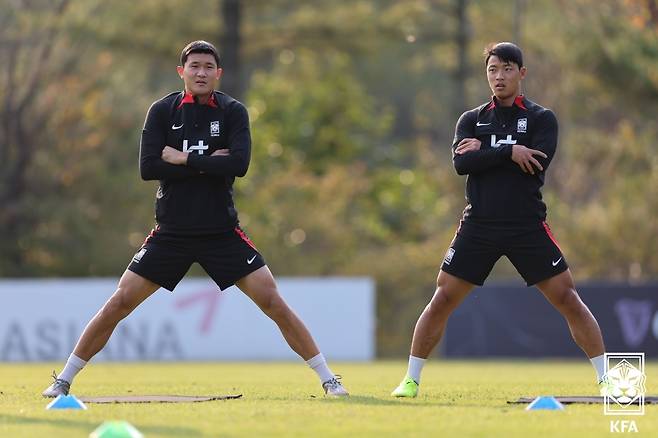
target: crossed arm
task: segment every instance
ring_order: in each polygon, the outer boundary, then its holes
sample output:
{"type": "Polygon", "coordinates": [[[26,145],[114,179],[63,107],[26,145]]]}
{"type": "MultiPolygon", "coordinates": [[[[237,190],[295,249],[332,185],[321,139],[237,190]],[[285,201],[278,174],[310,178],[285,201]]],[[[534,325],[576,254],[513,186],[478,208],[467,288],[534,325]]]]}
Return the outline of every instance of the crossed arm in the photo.
{"type": "Polygon", "coordinates": [[[181,151],[166,144],[166,137],[168,117],[166,113],[166,108],[158,108],[155,103],[150,109],[145,122],[140,148],[140,172],[143,180],[178,179],[183,179],[204,174],[215,176],[241,177],[245,175],[249,166],[251,142],[248,117],[246,109],[240,105],[233,108],[227,117],[226,122],[229,148],[216,150],[209,156],[200,155],[181,151]]]}
{"type": "MultiPolygon", "coordinates": [[[[189,164],[190,153],[181,151],[174,148],[170,146],[165,146],[162,151],[161,155],[161,159],[165,162],[173,165],[180,166],[188,166],[189,164]]],[[[225,157],[230,156],[230,149],[218,149],[211,154],[210,157],[225,157]]],[[[205,173],[203,170],[198,170],[197,173],[200,174],[205,173]]],[[[203,160],[204,156],[201,156],[203,160]]],[[[235,175],[238,176],[243,176],[241,175],[235,175]]],[[[245,171],[246,174],[246,168],[245,171]]]]}
{"type": "Polygon", "coordinates": [[[457,124],[453,146],[453,163],[458,174],[463,175],[482,172],[492,167],[498,166],[511,160],[517,164],[524,173],[534,174],[547,168],[555,152],[557,141],[557,121],[553,113],[548,110],[536,121],[540,126],[531,139],[531,147],[517,144],[511,145],[505,145],[495,148],[480,149],[481,143],[475,136],[475,127],[477,119],[477,111],[471,111],[464,113],[460,118],[457,124]]]}

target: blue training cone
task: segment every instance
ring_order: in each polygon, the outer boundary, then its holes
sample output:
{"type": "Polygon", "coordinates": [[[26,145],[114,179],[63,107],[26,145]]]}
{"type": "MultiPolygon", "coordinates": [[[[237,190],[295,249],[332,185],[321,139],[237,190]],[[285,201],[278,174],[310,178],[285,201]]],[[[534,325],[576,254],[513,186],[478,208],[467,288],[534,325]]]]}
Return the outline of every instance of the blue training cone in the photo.
{"type": "Polygon", "coordinates": [[[126,421],[109,421],[103,423],[88,436],[91,438],[143,438],[143,435],[136,428],[126,421]]]}
{"type": "Polygon", "coordinates": [[[526,410],[564,410],[564,405],[558,401],[555,397],[551,396],[539,396],[532,401],[526,408],[526,410]]]}
{"type": "Polygon", "coordinates": [[[46,408],[47,410],[56,409],[87,409],[86,405],[76,397],[73,395],[59,395],[52,401],[48,404],[46,408]]]}

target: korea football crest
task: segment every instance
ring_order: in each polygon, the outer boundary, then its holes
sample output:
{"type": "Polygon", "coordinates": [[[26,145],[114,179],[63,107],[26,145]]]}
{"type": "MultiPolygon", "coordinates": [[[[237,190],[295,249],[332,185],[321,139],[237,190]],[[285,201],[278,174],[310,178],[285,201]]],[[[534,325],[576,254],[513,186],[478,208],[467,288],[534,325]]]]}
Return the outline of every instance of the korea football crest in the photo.
{"type": "Polygon", "coordinates": [[[527,133],[527,125],[528,123],[527,118],[521,118],[517,120],[517,133],[527,133]]]}
{"type": "Polygon", "coordinates": [[[220,136],[220,126],[219,121],[211,121],[210,124],[210,135],[211,137],[215,137],[220,136]]]}

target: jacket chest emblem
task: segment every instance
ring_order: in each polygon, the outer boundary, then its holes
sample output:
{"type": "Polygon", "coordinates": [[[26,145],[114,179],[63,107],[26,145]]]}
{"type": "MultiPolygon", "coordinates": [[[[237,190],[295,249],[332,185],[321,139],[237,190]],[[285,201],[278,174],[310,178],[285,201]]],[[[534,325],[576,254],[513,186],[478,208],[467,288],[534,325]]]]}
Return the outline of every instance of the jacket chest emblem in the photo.
{"type": "Polygon", "coordinates": [[[220,126],[219,121],[211,121],[210,124],[210,136],[212,137],[216,137],[220,136],[220,126]]]}

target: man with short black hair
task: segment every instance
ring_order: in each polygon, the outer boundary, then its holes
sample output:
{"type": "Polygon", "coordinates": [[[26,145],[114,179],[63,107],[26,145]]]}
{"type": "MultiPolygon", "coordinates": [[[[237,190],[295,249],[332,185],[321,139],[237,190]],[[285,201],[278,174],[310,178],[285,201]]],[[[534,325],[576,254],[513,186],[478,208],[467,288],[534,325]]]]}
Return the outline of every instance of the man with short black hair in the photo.
{"type": "Polygon", "coordinates": [[[521,82],[526,74],[521,49],[514,44],[506,42],[489,46],[485,51],[486,77],[493,95],[491,100],[463,114],[457,123],[453,144],[453,163],[458,175],[468,175],[466,189],[468,203],[455,236],[446,254],[437,279],[437,287],[431,300],[419,317],[414,331],[407,374],[391,395],[398,397],[417,397],[421,372],[428,356],[441,339],[448,317],[475,286],[483,284],[497,260],[504,255],[510,260],[529,286],[535,285],[566,320],[574,340],[590,359],[596,371],[602,393],[607,390],[604,374],[604,345],[597,321],[579,297],[565,259],[545,220],[547,211],[540,190],[544,182],[545,172],[556,150],[558,126],[554,113],[521,95],[521,82]]]}
{"type": "Polygon", "coordinates": [[[140,150],[140,170],[143,180],[160,180],[156,195],[156,225],[132,260],[119,282],[117,290],[87,325],[63,370],[43,393],[46,398],[68,393],[73,378],[107,342],[117,324],[160,287],[173,291],[194,262],[198,262],[223,291],[234,283],[276,323],[291,348],[304,359],[317,374],[327,396],[345,396],[349,394],[330,369],[304,324],[288,306],[279,293],[275,281],[262,256],[240,227],[232,196],[234,179],[246,175],[250,159],[251,142],[248,115],[243,104],[225,94],[214,90],[222,74],[217,49],[206,41],[193,41],[183,49],[177,71],[184,84],[184,91],[172,93],[157,101],[149,109],[142,134],[140,150]]]}

